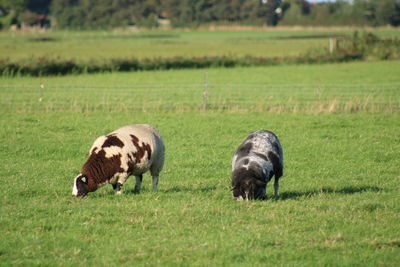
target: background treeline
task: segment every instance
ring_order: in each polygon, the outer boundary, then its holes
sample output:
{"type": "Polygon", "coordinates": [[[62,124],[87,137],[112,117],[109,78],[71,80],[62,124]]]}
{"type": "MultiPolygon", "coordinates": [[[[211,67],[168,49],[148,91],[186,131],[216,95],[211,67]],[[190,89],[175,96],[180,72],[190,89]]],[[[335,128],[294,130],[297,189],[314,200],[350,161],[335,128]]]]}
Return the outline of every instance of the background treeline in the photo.
{"type": "Polygon", "coordinates": [[[332,2],[315,3],[314,1],[298,0],[221,0],[217,1],[209,0],[0,0],[0,27],[7,28],[12,25],[51,27],[75,29],[103,29],[128,26],[149,27],[157,27],[165,23],[173,27],[196,27],[201,25],[220,24],[236,25],[235,24],[260,26],[265,25],[271,26],[282,25],[325,26],[338,25],[381,26],[385,25],[400,26],[400,0],[355,0],[351,1],[339,0],[332,2]]]}

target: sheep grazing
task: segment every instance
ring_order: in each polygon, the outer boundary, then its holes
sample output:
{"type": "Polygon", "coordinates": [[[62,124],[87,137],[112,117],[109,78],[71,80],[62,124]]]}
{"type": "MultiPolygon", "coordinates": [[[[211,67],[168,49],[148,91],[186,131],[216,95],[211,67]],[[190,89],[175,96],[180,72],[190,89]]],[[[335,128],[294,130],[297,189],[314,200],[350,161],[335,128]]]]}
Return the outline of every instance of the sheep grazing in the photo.
{"type": "Polygon", "coordinates": [[[136,179],[134,191],[139,192],[141,188],[142,178],[143,174],[149,170],[153,178],[153,191],[156,192],[158,188],[158,177],[163,167],[164,159],[164,146],[162,138],[156,129],[149,125],[143,124],[127,125],[107,135],[97,138],[91,148],[89,153],[89,157],[83,166],[79,175],[74,180],[72,196],[82,197],[104,185],[111,184],[116,193],[120,194],[123,185],[130,175],[134,175],[136,179]]]}
{"type": "Polygon", "coordinates": [[[276,135],[270,131],[262,130],[258,130],[250,134],[238,148],[235,153],[232,162],[232,187],[233,197],[235,200],[266,199],[266,185],[275,175],[274,188],[275,192],[274,196],[278,198],[279,192],[279,179],[283,174],[283,151],[280,143],[276,135]]]}

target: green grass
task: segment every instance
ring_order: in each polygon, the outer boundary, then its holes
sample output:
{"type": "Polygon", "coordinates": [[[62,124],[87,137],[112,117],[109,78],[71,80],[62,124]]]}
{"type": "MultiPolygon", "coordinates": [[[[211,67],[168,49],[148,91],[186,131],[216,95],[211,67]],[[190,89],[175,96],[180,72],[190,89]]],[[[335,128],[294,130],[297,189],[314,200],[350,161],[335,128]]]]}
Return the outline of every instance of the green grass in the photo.
{"type": "MultiPolygon", "coordinates": [[[[60,31],[39,33],[17,32],[0,32],[0,59],[8,58],[13,61],[41,57],[51,58],[70,59],[86,62],[92,60],[96,61],[117,58],[143,58],[172,57],[178,56],[187,57],[219,56],[223,55],[232,56],[241,56],[250,55],[260,57],[272,57],[293,56],[303,54],[311,49],[328,47],[329,36],[345,35],[343,36],[352,36],[352,30],[334,29],[327,28],[322,30],[298,30],[290,29],[268,30],[243,30],[191,31],[176,30],[172,31],[111,32],[93,32],[87,31],[79,32],[66,32],[60,31]]],[[[370,31],[380,36],[389,37],[399,37],[399,31],[393,30],[371,29],[370,31]]]]}
{"type": "MultiPolygon", "coordinates": [[[[400,260],[399,183],[400,117],[398,113],[386,115],[350,114],[322,115],[252,113],[236,114],[216,113],[59,113],[7,114],[0,119],[1,198],[0,215],[0,265],[164,265],[239,265],[252,266],[256,264],[308,266],[313,265],[336,266],[396,266],[400,260]],[[166,165],[160,177],[159,192],[154,194],[151,190],[150,176],[145,175],[142,194],[136,195],[129,192],[134,187],[134,179],[128,180],[125,195],[115,197],[110,186],[102,188],[83,199],[73,199],[71,195],[73,177],[78,173],[95,138],[125,124],[148,122],[158,127],[166,142],[166,165]],[[233,152],[249,132],[256,129],[271,129],[279,136],[285,152],[285,175],[281,182],[281,196],[278,200],[235,202],[231,199],[230,184],[230,163],[233,152]]],[[[270,184],[266,191],[270,198],[272,192],[270,184]]]]}
{"type": "Polygon", "coordinates": [[[397,266],[400,259],[400,177],[398,167],[400,163],[399,61],[376,61],[344,64],[307,65],[248,68],[117,73],[55,77],[0,77],[0,88],[0,266],[64,265],[115,266],[125,265],[192,266],[253,266],[257,264],[277,266],[397,266]],[[166,145],[166,163],[160,178],[159,193],[151,193],[151,178],[146,173],[141,194],[133,194],[134,179],[128,179],[123,196],[114,195],[111,186],[104,187],[82,199],[71,197],[73,179],[79,171],[95,138],[130,123],[149,123],[159,128],[166,145]],[[233,153],[249,132],[257,129],[273,130],[278,136],[284,148],[285,174],[281,182],[281,195],[277,201],[271,199],[272,191],[271,184],[267,188],[268,201],[234,202],[230,190],[230,164],[233,153]],[[209,110],[200,113],[205,70],[209,79],[209,110]],[[337,100],[344,105],[336,110],[319,109],[325,98],[337,100]],[[271,105],[273,99],[283,110],[264,108],[253,104],[271,105]],[[124,90],[140,87],[143,93],[123,94],[124,90]],[[104,98],[105,88],[111,89],[108,98],[104,98]],[[383,103],[379,106],[365,106],[365,103],[383,103]],[[348,108],[350,103],[356,103],[355,108],[348,108]],[[387,109],[396,102],[396,108],[387,109]],[[160,100],[169,105],[162,106],[160,100]]]}
{"type": "Polygon", "coordinates": [[[4,56],[0,55],[0,74],[6,76],[42,76],[130,71],[182,69],[220,67],[238,67],[265,66],[289,64],[308,64],[343,62],[362,60],[392,60],[399,59],[399,43],[397,31],[384,31],[380,29],[367,32],[352,32],[336,29],[316,30],[310,31],[292,30],[263,31],[259,30],[235,31],[146,31],[134,33],[124,32],[67,32],[1,33],[5,38],[0,41],[0,45],[3,49],[4,56]],[[329,52],[327,45],[327,39],[331,43],[332,38],[338,38],[334,50],[329,52]]]}
{"type": "Polygon", "coordinates": [[[28,77],[18,78],[0,77],[0,110],[7,112],[41,112],[64,111],[76,112],[87,111],[136,111],[154,112],[163,111],[197,111],[203,108],[204,73],[208,72],[207,99],[207,110],[236,112],[259,111],[268,111],[278,113],[335,113],[348,112],[391,113],[400,111],[400,61],[376,61],[372,62],[357,62],[345,64],[306,65],[238,68],[229,69],[223,68],[200,70],[161,71],[127,73],[107,73],[92,75],[32,78],[28,77]]]}

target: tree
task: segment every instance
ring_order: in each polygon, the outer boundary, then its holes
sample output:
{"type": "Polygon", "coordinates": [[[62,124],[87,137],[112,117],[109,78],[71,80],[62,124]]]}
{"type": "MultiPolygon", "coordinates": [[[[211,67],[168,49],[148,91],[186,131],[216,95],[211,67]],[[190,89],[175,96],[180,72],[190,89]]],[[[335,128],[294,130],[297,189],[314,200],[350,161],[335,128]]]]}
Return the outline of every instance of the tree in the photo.
{"type": "Polygon", "coordinates": [[[58,27],[63,28],[84,28],[89,29],[118,27],[119,26],[136,25],[146,27],[152,27],[157,25],[157,17],[161,10],[161,5],[159,0],[79,0],[53,0],[51,11],[56,21],[58,27]]]}
{"type": "Polygon", "coordinates": [[[377,25],[389,25],[396,26],[400,25],[400,1],[392,0],[374,0],[373,4],[375,8],[375,20],[377,25]]]}
{"type": "Polygon", "coordinates": [[[4,11],[8,13],[8,12],[13,11],[19,13],[26,9],[27,4],[27,0],[0,0],[0,8],[4,11]]]}
{"type": "Polygon", "coordinates": [[[4,27],[8,27],[13,24],[18,24],[19,22],[18,17],[19,19],[20,14],[26,9],[27,0],[0,0],[0,29],[4,27]]]}
{"type": "Polygon", "coordinates": [[[286,7],[285,13],[284,11],[283,13],[282,24],[287,25],[297,25],[301,23],[303,19],[303,14],[302,7],[299,1],[297,0],[291,0],[289,1],[285,1],[286,7]]]}
{"type": "Polygon", "coordinates": [[[390,25],[395,26],[400,26],[400,0],[354,0],[353,7],[353,14],[355,14],[355,17],[360,18],[367,24],[374,26],[390,25]]]}
{"type": "Polygon", "coordinates": [[[258,16],[265,19],[265,24],[271,26],[276,26],[278,23],[279,18],[279,14],[278,9],[282,1],[278,0],[261,0],[258,10],[258,16]]]}
{"type": "Polygon", "coordinates": [[[243,23],[253,25],[265,25],[274,26],[279,24],[286,25],[390,25],[396,26],[400,25],[400,0],[340,0],[316,3],[313,1],[301,0],[170,0],[0,0],[0,26],[23,22],[30,24],[36,24],[40,15],[50,14],[54,25],[60,28],[109,28],[133,25],[144,27],[156,27],[160,15],[169,19],[172,27],[179,27],[196,26],[201,24],[218,23],[243,23]]]}
{"type": "Polygon", "coordinates": [[[52,1],[53,0],[27,0],[27,9],[32,12],[38,14],[48,14],[49,12],[50,5],[52,1]]]}
{"type": "MultiPolygon", "coordinates": [[[[49,7],[52,0],[0,0],[0,9],[4,12],[6,17],[12,17],[9,23],[18,24],[36,25],[42,22],[42,23],[46,20],[45,15],[49,14],[49,7]]],[[[0,16],[0,21],[2,21],[1,14],[0,16]]]]}

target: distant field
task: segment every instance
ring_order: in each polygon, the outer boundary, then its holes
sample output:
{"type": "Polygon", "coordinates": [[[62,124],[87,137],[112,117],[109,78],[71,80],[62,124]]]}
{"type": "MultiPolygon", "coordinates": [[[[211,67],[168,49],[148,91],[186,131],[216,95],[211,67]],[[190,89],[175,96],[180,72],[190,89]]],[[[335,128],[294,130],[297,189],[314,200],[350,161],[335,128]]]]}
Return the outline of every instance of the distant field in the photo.
{"type": "MultiPolygon", "coordinates": [[[[352,36],[353,30],[327,29],[322,30],[295,30],[291,29],[281,30],[229,30],[207,31],[151,31],[129,32],[60,32],[26,33],[0,32],[0,59],[5,58],[16,60],[43,57],[51,58],[72,59],[80,61],[103,60],[114,58],[140,58],[173,57],[177,56],[192,57],[231,55],[240,56],[248,55],[264,57],[274,57],[299,55],[316,48],[327,48],[329,36],[352,36]]],[[[400,36],[400,31],[396,30],[369,29],[367,30],[381,36],[390,37],[400,36]]]]}

